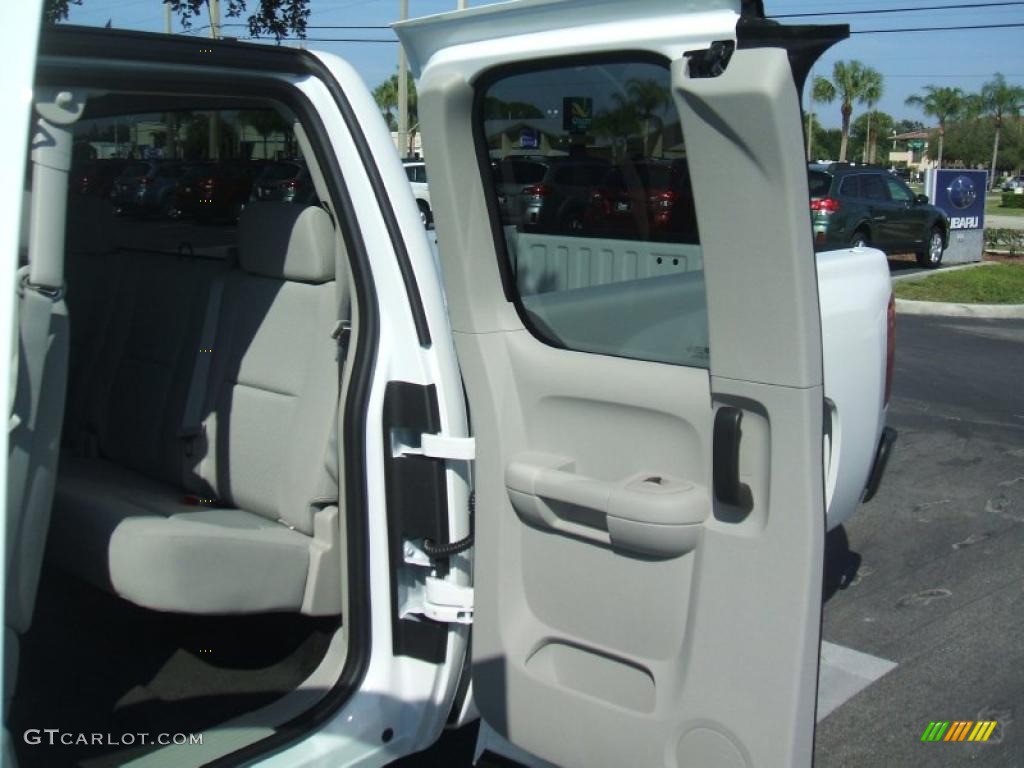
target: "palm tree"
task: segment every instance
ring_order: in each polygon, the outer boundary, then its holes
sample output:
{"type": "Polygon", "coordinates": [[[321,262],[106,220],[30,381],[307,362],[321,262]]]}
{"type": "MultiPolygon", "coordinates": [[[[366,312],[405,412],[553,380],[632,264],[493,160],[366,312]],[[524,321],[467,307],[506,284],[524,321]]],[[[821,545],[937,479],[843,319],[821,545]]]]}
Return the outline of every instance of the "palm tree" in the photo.
{"type": "Polygon", "coordinates": [[[1013,118],[1019,116],[1024,106],[1024,87],[1007,84],[1002,73],[996,73],[993,79],[984,84],[981,90],[979,102],[980,111],[993,120],[995,131],[989,186],[990,190],[994,186],[996,178],[996,167],[1001,131],[1004,119],[1008,117],[1013,118]]]}
{"type": "MultiPolygon", "coordinates": [[[[649,128],[651,120],[657,121],[657,131],[659,135],[663,129],[664,121],[658,113],[664,114],[670,99],[670,92],[668,87],[654,79],[644,79],[632,78],[626,84],[626,91],[628,95],[628,102],[635,108],[637,115],[644,123],[644,144],[645,154],[650,154],[653,150],[653,145],[649,150],[647,143],[651,132],[649,128]]],[[[617,100],[622,107],[624,100],[620,94],[615,94],[617,100]]]]}
{"type": "Polygon", "coordinates": [[[394,111],[398,105],[398,80],[397,75],[393,75],[379,84],[373,91],[372,95],[374,99],[381,111],[391,131],[396,130],[396,119],[394,115],[394,111]]]}
{"type": "Polygon", "coordinates": [[[813,160],[812,154],[814,122],[814,103],[819,101],[824,102],[831,102],[835,97],[835,92],[831,83],[824,78],[819,77],[814,79],[812,83],[811,100],[810,108],[808,112],[807,149],[807,161],[813,160]]]}
{"type": "Polygon", "coordinates": [[[967,103],[965,95],[961,89],[953,87],[943,87],[928,85],[925,89],[924,95],[912,95],[905,100],[906,106],[918,106],[926,116],[935,118],[938,123],[939,144],[937,160],[937,168],[942,167],[945,132],[947,123],[964,113],[967,103]]]}
{"type": "MultiPolygon", "coordinates": [[[[398,108],[398,97],[399,93],[398,80],[397,72],[382,82],[374,89],[372,94],[386,121],[391,131],[397,130],[397,119],[395,113],[398,108]]],[[[408,146],[399,150],[405,156],[412,154],[410,150],[415,144],[415,136],[418,130],[418,102],[415,81],[410,77],[408,81],[408,117],[409,121],[408,138],[408,146]]]]}
{"type": "Polygon", "coordinates": [[[854,103],[864,103],[873,104],[880,100],[883,87],[882,74],[856,60],[848,62],[836,61],[831,81],[823,77],[815,77],[812,88],[815,100],[830,104],[839,96],[842,119],[842,134],[839,160],[845,162],[849,137],[849,132],[854,103]]]}

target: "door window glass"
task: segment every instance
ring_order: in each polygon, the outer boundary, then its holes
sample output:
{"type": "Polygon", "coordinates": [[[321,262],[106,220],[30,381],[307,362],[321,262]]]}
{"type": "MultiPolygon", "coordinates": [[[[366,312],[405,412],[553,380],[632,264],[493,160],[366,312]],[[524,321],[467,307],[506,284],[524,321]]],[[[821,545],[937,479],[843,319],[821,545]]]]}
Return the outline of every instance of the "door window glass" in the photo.
{"type": "Polygon", "coordinates": [[[826,173],[818,171],[812,171],[808,173],[809,192],[811,197],[823,197],[827,196],[832,182],[832,177],[826,173]]]}
{"type": "Polygon", "coordinates": [[[880,176],[876,175],[861,175],[861,195],[866,199],[878,201],[885,201],[887,197],[885,186],[880,176]]]}
{"type": "Polygon", "coordinates": [[[842,180],[839,190],[839,194],[846,197],[859,197],[860,193],[859,176],[848,176],[842,180]]]}
{"type": "Polygon", "coordinates": [[[668,65],[647,61],[601,61],[534,69],[491,79],[478,93],[478,136],[487,153],[482,168],[517,302],[527,326],[543,341],[574,350],[707,368],[709,355],[703,260],[681,119],[673,103],[668,65]]]}
{"type": "Polygon", "coordinates": [[[913,199],[913,193],[901,182],[897,179],[888,176],[885,181],[891,198],[897,202],[905,202],[910,203],[913,199]]]}

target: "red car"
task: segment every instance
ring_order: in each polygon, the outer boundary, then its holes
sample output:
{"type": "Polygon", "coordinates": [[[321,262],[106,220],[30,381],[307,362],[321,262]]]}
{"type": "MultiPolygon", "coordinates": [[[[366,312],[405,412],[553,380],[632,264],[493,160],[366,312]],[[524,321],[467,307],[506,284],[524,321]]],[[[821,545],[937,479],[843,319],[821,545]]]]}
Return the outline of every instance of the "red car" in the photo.
{"type": "Polygon", "coordinates": [[[254,181],[265,165],[261,163],[231,162],[216,163],[209,162],[197,164],[187,170],[185,179],[179,192],[179,208],[186,214],[191,213],[200,221],[220,219],[236,221],[250,198],[254,181]]]}
{"type": "Polygon", "coordinates": [[[584,222],[586,233],[600,236],[647,240],[666,240],[680,242],[698,242],[693,194],[686,162],[654,159],[643,159],[622,164],[611,171],[602,184],[592,191],[584,222]]]}
{"type": "Polygon", "coordinates": [[[109,198],[113,189],[114,181],[122,172],[125,167],[130,161],[126,159],[103,159],[87,161],[72,168],[69,180],[70,191],[78,194],[109,198]]]}

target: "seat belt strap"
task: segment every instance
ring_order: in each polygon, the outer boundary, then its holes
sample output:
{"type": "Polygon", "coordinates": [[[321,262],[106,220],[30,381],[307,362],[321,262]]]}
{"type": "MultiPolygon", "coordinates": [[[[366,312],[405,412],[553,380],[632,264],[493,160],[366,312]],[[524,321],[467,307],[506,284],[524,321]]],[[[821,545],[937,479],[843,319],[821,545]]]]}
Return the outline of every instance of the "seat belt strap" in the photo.
{"type": "MultiPolygon", "coordinates": [[[[187,460],[193,456],[195,449],[195,440],[203,435],[203,413],[208,387],[214,347],[217,332],[225,280],[224,276],[218,276],[211,283],[204,317],[184,411],[179,437],[183,440],[184,456],[187,460]]],[[[182,470],[184,481],[189,479],[191,470],[190,461],[184,461],[182,470]]]]}

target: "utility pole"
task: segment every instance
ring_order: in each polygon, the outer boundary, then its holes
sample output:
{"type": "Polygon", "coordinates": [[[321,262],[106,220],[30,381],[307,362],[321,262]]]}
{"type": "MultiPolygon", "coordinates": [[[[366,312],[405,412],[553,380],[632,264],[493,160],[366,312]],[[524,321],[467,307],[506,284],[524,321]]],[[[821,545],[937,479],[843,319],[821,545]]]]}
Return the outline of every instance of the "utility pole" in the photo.
{"type": "MultiPolygon", "coordinates": [[[[169,159],[177,159],[177,115],[174,113],[165,113],[165,126],[167,135],[166,144],[166,153],[169,159]]],[[[172,34],[172,13],[170,1],[164,0],[164,32],[168,35],[172,34]]]]}
{"type": "MultiPolygon", "coordinates": [[[[398,95],[398,151],[403,159],[409,154],[408,139],[408,71],[407,59],[404,47],[400,45],[399,50],[398,95]]],[[[400,0],[400,20],[405,21],[408,17],[408,0],[400,0]]]]}
{"type": "MultiPolygon", "coordinates": [[[[208,156],[210,160],[218,160],[220,155],[219,114],[215,109],[210,115],[209,132],[209,147],[208,156]]],[[[219,0],[208,0],[208,6],[210,22],[210,38],[215,39],[220,39],[220,5],[219,0]]]]}
{"type": "Polygon", "coordinates": [[[467,0],[458,0],[457,7],[458,10],[463,10],[467,8],[467,0]]]}

